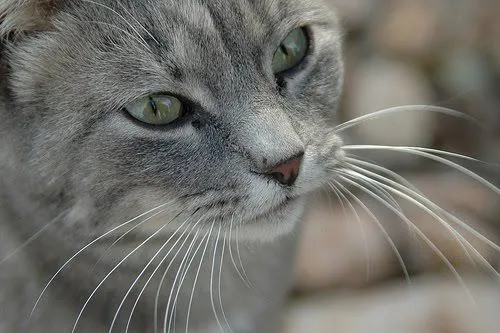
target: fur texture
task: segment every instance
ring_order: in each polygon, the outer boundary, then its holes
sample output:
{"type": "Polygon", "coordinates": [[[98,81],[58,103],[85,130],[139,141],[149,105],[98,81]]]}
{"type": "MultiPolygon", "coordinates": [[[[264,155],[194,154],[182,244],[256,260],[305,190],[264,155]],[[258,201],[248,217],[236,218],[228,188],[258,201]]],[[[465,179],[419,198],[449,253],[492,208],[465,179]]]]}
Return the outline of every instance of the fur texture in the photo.
{"type": "Polygon", "coordinates": [[[325,185],[342,155],[340,139],[333,134],[333,120],[342,82],[339,30],[335,16],[318,1],[290,0],[153,0],[9,1],[0,3],[0,33],[3,38],[1,60],[0,137],[0,259],[5,257],[0,272],[0,332],[107,332],[113,324],[113,332],[141,332],[171,331],[180,332],[273,332],[277,324],[279,309],[288,289],[296,235],[307,194],[325,185]],[[144,126],[124,115],[123,106],[137,98],[156,92],[169,92],[189,101],[190,111],[181,125],[158,127],[144,126]],[[311,41],[309,53],[302,66],[286,75],[279,87],[271,71],[271,59],[281,40],[296,27],[307,27],[311,41]],[[296,184],[286,187],[263,175],[264,170],[302,151],[306,152],[296,184]],[[37,303],[37,298],[49,280],[50,284],[37,303]]]}

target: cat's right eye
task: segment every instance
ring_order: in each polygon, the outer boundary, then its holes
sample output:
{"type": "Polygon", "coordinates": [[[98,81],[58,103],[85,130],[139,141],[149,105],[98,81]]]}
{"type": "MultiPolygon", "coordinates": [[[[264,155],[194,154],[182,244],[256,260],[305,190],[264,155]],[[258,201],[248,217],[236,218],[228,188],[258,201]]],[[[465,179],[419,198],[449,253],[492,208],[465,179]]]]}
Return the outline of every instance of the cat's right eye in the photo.
{"type": "Polygon", "coordinates": [[[277,50],[275,51],[272,62],[272,68],[275,75],[298,66],[306,56],[309,48],[309,42],[307,34],[304,28],[296,28],[289,33],[287,37],[283,40],[277,50]]]}
{"type": "Polygon", "coordinates": [[[125,110],[134,118],[144,123],[151,125],[166,125],[182,117],[184,113],[182,102],[177,98],[170,95],[155,94],[151,95],[145,96],[134,101],[125,106],[125,110]]]}

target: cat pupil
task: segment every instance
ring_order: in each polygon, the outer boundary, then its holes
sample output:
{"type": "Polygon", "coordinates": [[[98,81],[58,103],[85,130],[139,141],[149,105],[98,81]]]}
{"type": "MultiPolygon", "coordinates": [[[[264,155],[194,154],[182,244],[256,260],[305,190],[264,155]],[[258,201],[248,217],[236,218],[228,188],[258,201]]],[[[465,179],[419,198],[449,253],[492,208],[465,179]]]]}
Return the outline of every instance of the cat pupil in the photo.
{"type": "Polygon", "coordinates": [[[149,98],[149,103],[153,112],[155,116],[157,116],[158,110],[157,106],[154,100],[150,95],[149,98]]]}

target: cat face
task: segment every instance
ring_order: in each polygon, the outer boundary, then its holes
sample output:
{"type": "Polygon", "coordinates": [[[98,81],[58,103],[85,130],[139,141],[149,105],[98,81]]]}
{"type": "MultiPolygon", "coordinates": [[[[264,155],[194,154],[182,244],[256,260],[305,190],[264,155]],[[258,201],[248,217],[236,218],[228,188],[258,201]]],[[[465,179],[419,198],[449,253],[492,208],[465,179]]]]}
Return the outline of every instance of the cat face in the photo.
{"type": "Polygon", "coordinates": [[[339,33],[335,18],[324,6],[306,1],[266,1],[252,0],[208,1],[201,0],[95,1],[56,1],[46,12],[50,22],[38,31],[16,38],[9,46],[10,87],[16,112],[12,117],[26,129],[29,149],[27,156],[31,175],[44,185],[47,193],[57,193],[68,210],[65,233],[76,234],[75,228],[98,234],[143,212],[161,206],[158,216],[139,226],[138,231],[150,233],[169,223],[176,226],[184,222],[200,226],[214,223],[237,224],[250,235],[272,238],[291,230],[301,212],[304,195],[326,184],[341,155],[341,141],[332,131],[342,76],[339,33]],[[161,125],[152,125],[133,118],[126,107],[152,96],[174,96],[182,106],[182,116],[172,122],[161,125]],[[273,59],[283,40],[298,28],[307,37],[305,55],[291,67],[277,74],[273,70],[273,59]],[[292,171],[299,172],[295,181],[281,181],[271,171],[290,167],[289,160],[295,160],[292,171]]]}

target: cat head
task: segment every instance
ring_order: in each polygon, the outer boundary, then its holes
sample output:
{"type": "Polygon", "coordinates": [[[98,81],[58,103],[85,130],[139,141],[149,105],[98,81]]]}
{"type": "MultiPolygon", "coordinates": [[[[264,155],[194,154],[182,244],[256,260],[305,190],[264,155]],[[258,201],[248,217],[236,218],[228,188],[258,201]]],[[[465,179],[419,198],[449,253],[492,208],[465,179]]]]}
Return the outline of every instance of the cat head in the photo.
{"type": "Polygon", "coordinates": [[[332,131],[342,80],[339,28],[334,14],[319,2],[292,0],[236,0],[220,1],[188,0],[106,1],[98,0],[64,1],[7,0],[0,4],[0,30],[6,50],[3,60],[8,68],[8,106],[2,113],[22,136],[21,142],[13,143],[25,163],[27,179],[36,179],[46,197],[50,196],[67,211],[62,228],[66,237],[78,238],[82,228],[95,235],[151,209],[157,216],[139,226],[138,230],[153,232],[170,222],[175,227],[183,223],[201,226],[234,224],[259,238],[272,238],[291,230],[301,210],[303,196],[327,183],[341,155],[341,140],[332,131]]]}

